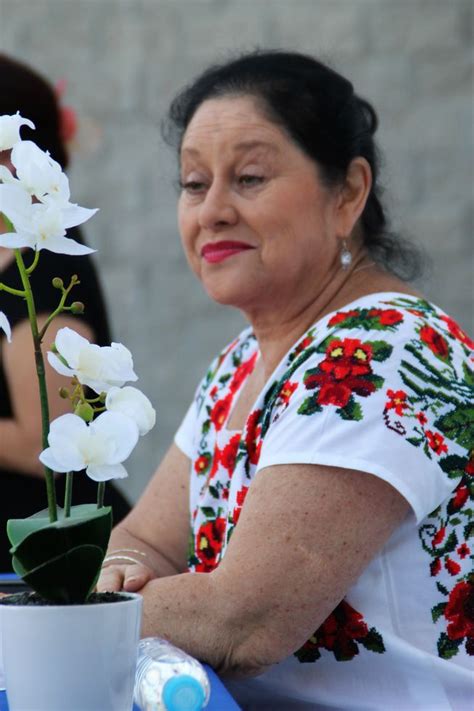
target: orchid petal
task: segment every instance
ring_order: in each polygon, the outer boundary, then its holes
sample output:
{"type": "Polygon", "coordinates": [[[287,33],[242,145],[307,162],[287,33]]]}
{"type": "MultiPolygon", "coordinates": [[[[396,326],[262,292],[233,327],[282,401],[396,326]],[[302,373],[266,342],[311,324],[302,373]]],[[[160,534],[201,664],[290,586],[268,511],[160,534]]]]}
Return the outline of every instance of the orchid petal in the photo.
{"type": "Polygon", "coordinates": [[[6,336],[8,342],[11,343],[11,329],[10,324],[4,312],[0,311],[0,327],[4,332],[6,336]]]}
{"type": "Polygon", "coordinates": [[[23,118],[18,112],[14,115],[4,115],[0,116],[0,151],[10,150],[20,139],[20,130],[21,126],[26,125],[33,129],[36,127],[30,119],[23,118]]]}
{"type": "Polygon", "coordinates": [[[58,356],[50,351],[48,351],[47,356],[48,361],[52,368],[61,375],[72,378],[74,375],[74,370],[65,365],[58,356]]]}
{"type": "Polygon", "coordinates": [[[69,204],[62,209],[63,217],[63,222],[66,229],[75,226],[82,224],[98,212],[98,209],[92,209],[81,207],[75,204],[69,204]]]}
{"type": "Polygon", "coordinates": [[[130,386],[121,388],[113,387],[109,390],[106,398],[105,405],[108,411],[121,413],[131,418],[137,425],[142,436],[152,429],[156,421],[156,413],[149,399],[138,389],[130,386]]]}
{"type": "Polygon", "coordinates": [[[84,337],[69,327],[63,327],[57,331],[55,339],[55,345],[57,350],[66,361],[70,367],[74,368],[77,366],[79,358],[78,354],[81,349],[90,345],[90,342],[84,337]]]}
{"type": "Polygon", "coordinates": [[[128,417],[120,413],[110,412],[106,411],[90,424],[90,429],[93,434],[107,440],[111,447],[107,464],[116,464],[125,460],[131,453],[138,442],[139,432],[137,425],[128,417]]]}
{"type": "Polygon", "coordinates": [[[122,464],[117,464],[115,465],[89,465],[86,470],[86,474],[93,480],[97,482],[102,482],[114,479],[120,479],[128,477],[128,474],[125,468],[122,464]]]}
{"type": "Polygon", "coordinates": [[[14,232],[10,233],[0,234],[0,247],[10,248],[11,249],[27,247],[34,248],[29,239],[27,235],[20,233],[14,232]]]}
{"type": "Polygon", "coordinates": [[[79,256],[92,253],[96,251],[70,238],[63,236],[57,236],[55,237],[50,237],[43,243],[37,242],[36,247],[38,251],[46,249],[54,253],[79,256]]]}

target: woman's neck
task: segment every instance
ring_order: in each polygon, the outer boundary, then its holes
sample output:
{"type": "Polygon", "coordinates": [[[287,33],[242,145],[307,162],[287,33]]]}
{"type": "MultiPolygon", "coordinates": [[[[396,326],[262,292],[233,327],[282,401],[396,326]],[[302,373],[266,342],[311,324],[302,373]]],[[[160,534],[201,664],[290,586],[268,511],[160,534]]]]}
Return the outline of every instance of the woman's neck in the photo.
{"type": "Polygon", "coordinates": [[[309,300],[301,300],[282,308],[277,307],[246,314],[258,341],[265,377],[269,377],[284,356],[298,340],[313,324],[326,315],[343,308],[355,300],[372,293],[393,291],[411,294],[418,293],[396,277],[386,272],[367,255],[362,253],[355,258],[351,269],[346,272],[339,267],[329,274],[309,300]]]}

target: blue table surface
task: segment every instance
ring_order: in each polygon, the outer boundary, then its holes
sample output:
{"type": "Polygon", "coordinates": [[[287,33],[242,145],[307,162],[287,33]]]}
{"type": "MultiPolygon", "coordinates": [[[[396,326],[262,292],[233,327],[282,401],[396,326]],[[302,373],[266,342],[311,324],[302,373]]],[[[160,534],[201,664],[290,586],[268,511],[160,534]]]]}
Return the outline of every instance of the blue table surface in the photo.
{"type": "MultiPolygon", "coordinates": [[[[206,711],[240,711],[240,708],[231,696],[215,672],[208,666],[204,665],[210,681],[211,687],[211,693],[209,702],[206,707],[206,711]]],[[[0,692],[0,711],[8,711],[8,704],[5,690],[0,692]]],[[[16,575],[10,575],[2,574],[1,577],[15,579],[16,575]]],[[[134,704],[133,711],[140,711],[139,707],[134,704]]],[[[83,711],[88,711],[84,709],[83,711]]]]}

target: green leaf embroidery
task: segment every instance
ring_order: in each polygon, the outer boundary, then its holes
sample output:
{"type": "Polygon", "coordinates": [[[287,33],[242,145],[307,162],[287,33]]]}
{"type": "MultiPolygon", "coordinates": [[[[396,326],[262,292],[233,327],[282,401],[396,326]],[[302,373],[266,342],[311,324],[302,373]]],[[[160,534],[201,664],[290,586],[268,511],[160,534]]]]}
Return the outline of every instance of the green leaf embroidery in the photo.
{"type": "Polygon", "coordinates": [[[309,397],[305,399],[298,409],[296,413],[303,415],[312,415],[318,412],[322,411],[322,407],[317,403],[316,397],[312,396],[314,397],[309,397]]]}
{"type": "Polygon", "coordinates": [[[342,418],[346,420],[352,420],[359,421],[363,419],[363,413],[360,404],[356,402],[352,395],[347,404],[344,408],[338,408],[337,411],[342,418]]]}
{"type": "Polygon", "coordinates": [[[209,492],[213,497],[214,498],[219,499],[219,493],[218,489],[214,486],[210,485],[208,488],[209,492]]]}
{"type": "Polygon", "coordinates": [[[363,639],[359,640],[362,645],[368,650],[378,653],[383,653],[387,650],[384,645],[382,636],[377,632],[375,628],[371,628],[368,633],[363,639]]]}
{"type": "Polygon", "coordinates": [[[456,455],[449,455],[439,460],[439,465],[442,470],[447,473],[450,478],[458,478],[463,476],[465,468],[467,462],[467,458],[456,455]]]}
{"type": "Polygon", "coordinates": [[[212,507],[208,507],[206,506],[201,508],[202,513],[207,517],[205,518],[211,519],[215,519],[216,515],[215,511],[212,507]]]}
{"type": "Polygon", "coordinates": [[[377,361],[382,362],[389,358],[393,350],[392,346],[384,341],[370,341],[366,343],[372,347],[372,356],[373,360],[377,361]]]}
{"type": "Polygon", "coordinates": [[[444,659],[449,659],[457,654],[462,641],[462,639],[452,640],[443,632],[439,637],[437,646],[439,656],[444,659]]]}
{"type": "Polygon", "coordinates": [[[441,602],[433,607],[431,611],[432,615],[433,622],[435,623],[444,613],[447,603],[445,602],[441,602]]]}
{"type": "Polygon", "coordinates": [[[454,409],[436,420],[435,425],[438,429],[450,439],[469,450],[474,449],[474,406],[465,403],[459,405],[454,409]]]}
{"type": "Polygon", "coordinates": [[[462,365],[463,367],[464,379],[467,385],[474,386],[474,372],[470,370],[470,369],[464,361],[462,365]]]}
{"type": "Polygon", "coordinates": [[[437,588],[443,595],[448,596],[449,594],[449,592],[446,587],[441,584],[442,583],[437,582],[436,585],[437,588]]]}
{"type": "Polygon", "coordinates": [[[469,521],[465,527],[464,528],[464,537],[467,541],[470,537],[474,536],[474,521],[469,521]]]}

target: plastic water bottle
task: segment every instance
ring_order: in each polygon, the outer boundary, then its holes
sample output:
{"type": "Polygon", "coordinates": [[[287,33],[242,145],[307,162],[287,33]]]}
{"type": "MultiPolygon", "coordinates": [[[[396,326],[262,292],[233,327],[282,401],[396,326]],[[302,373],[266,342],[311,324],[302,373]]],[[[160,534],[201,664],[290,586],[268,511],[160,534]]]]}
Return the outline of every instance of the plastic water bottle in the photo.
{"type": "Polygon", "coordinates": [[[208,677],[203,667],[198,661],[164,639],[148,637],[140,641],[138,649],[138,658],[134,694],[134,701],[140,707],[141,711],[199,711],[208,704],[210,693],[210,686],[208,677]]]}

